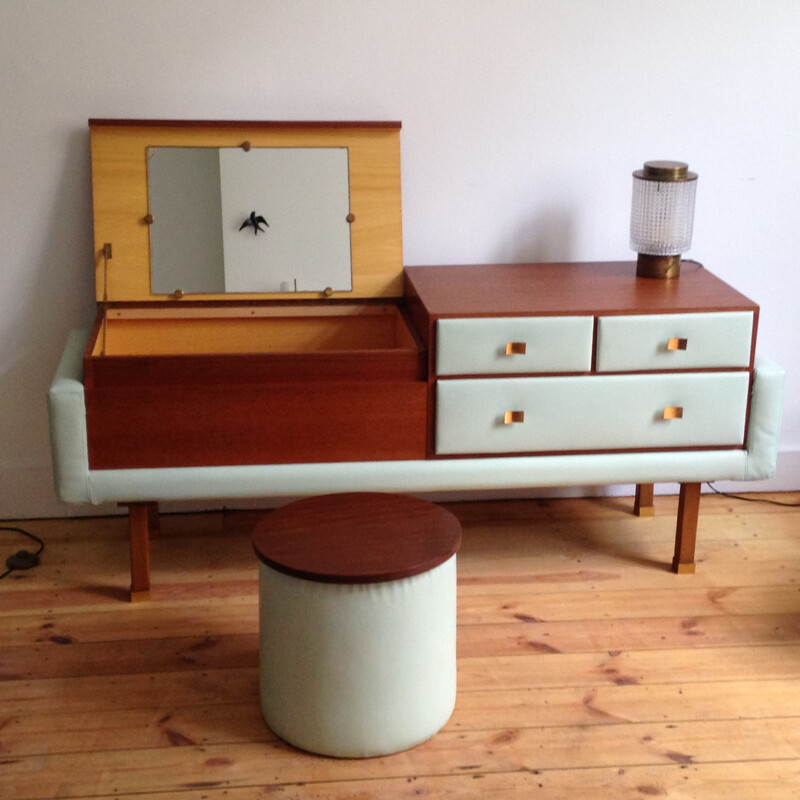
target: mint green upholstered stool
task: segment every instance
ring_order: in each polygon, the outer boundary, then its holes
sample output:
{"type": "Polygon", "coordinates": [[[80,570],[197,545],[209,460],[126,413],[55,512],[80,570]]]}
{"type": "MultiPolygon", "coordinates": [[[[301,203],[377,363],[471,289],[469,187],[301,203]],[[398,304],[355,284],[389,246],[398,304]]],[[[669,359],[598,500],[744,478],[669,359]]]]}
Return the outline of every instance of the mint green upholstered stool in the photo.
{"type": "Polygon", "coordinates": [[[433,504],[402,495],[367,493],[325,495],[298,501],[267,514],[255,529],[253,545],[260,562],[260,687],[263,716],[274,733],[292,745],[314,753],[343,757],[368,757],[405,750],[432,737],[450,718],[456,697],[456,555],[461,539],[460,523],[452,514],[433,504]]]}

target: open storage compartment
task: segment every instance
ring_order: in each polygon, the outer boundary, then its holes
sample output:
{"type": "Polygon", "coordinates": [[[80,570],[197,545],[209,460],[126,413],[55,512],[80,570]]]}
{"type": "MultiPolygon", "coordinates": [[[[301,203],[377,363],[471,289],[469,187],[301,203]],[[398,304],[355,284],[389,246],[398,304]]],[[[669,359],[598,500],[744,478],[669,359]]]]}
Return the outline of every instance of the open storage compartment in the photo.
{"type": "Polygon", "coordinates": [[[413,459],[426,457],[427,353],[402,309],[402,267],[399,188],[399,123],[215,123],[111,121],[91,121],[98,313],[84,360],[90,466],[101,469],[413,459]],[[169,204],[153,190],[154,183],[174,194],[177,184],[194,196],[204,193],[211,163],[213,195],[219,194],[222,219],[218,226],[216,198],[196,212],[190,197],[171,201],[173,205],[188,204],[185,212],[150,213],[169,204]],[[306,202],[281,174],[305,167],[306,150],[316,154],[309,174],[302,178],[311,194],[330,193],[336,202],[322,209],[306,202]],[[268,272],[301,276],[274,283],[281,291],[240,291],[245,282],[257,289],[268,272]],[[332,177],[318,174],[329,152],[336,156],[332,177]],[[170,158],[169,172],[154,181],[153,164],[170,158]],[[206,164],[186,177],[187,155],[206,164]],[[200,213],[201,242],[194,241],[195,213],[200,213]],[[225,166],[234,161],[234,179],[226,178],[225,166]],[[196,279],[192,270],[200,263],[206,276],[196,279]]]}

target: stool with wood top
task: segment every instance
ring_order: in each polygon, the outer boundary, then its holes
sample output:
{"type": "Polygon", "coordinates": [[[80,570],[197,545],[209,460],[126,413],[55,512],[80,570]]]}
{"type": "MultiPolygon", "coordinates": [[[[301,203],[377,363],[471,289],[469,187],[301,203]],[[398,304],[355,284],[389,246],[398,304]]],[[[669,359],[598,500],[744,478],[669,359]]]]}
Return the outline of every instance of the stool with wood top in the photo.
{"type": "Polygon", "coordinates": [[[271,512],[256,526],[252,543],[260,563],[260,702],[265,720],[276,735],[302,750],[339,757],[361,757],[382,755],[408,749],[432,737],[448,720],[454,707],[456,692],[456,554],[461,542],[461,525],[451,513],[431,503],[399,494],[349,493],[306,498],[271,512]]]}

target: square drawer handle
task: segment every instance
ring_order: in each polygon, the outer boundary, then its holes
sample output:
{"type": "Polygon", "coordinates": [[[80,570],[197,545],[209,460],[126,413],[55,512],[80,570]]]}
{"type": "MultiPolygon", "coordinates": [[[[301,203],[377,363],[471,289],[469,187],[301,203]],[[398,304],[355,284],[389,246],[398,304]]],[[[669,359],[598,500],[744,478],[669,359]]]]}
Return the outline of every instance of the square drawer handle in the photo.
{"type": "Polygon", "coordinates": [[[504,415],[504,424],[508,425],[516,423],[524,423],[524,411],[516,411],[506,411],[504,415]]]}
{"type": "Polygon", "coordinates": [[[668,339],[667,348],[668,351],[687,350],[688,340],[684,338],[673,337],[668,339]]]}
{"type": "Polygon", "coordinates": [[[671,406],[669,407],[665,407],[663,411],[662,419],[666,420],[679,419],[683,418],[683,407],[675,406],[671,406]]]}
{"type": "Polygon", "coordinates": [[[506,345],[505,354],[506,356],[515,355],[526,355],[526,342],[508,342],[506,345]]]}

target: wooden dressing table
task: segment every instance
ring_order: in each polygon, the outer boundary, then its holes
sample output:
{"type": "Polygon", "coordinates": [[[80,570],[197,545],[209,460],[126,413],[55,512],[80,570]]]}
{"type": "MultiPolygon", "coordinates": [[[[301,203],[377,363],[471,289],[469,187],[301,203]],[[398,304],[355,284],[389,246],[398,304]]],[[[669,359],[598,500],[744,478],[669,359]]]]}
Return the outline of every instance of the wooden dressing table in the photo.
{"type": "Polygon", "coordinates": [[[654,481],[679,482],[681,494],[673,569],[692,572],[700,486],[703,480],[763,478],[774,469],[784,372],[755,353],[758,306],[697,264],[685,263],[679,280],[636,278],[634,263],[532,264],[405,268],[401,252],[399,123],[222,123],[93,120],[91,128],[98,315],[90,335],[73,334],[49,395],[56,489],[67,502],[119,502],[130,508],[132,597],[145,597],[150,587],[149,530],[157,524],[158,501],[186,499],[304,495],[341,491],[445,491],[620,483],[637,483],[637,512],[651,511],[654,481]],[[329,162],[331,182],[319,185],[318,168],[311,169],[307,194],[335,198],[330,204],[305,206],[283,174],[311,156],[329,162]],[[151,184],[186,184],[190,195],[204,194],[209,173],[215,188],[206,203],[215,216],[171,200],[160,215],[151,184]],[[329,258],[324,237],[306,219],[318,220],[340,244],[329,285],[317,267],[329,258]],[[239,258],[252,261],[253,291],[243,291],[239,258]],[[183,175],[186,158],[203,160],[202,177],[183,175]],[[205,259],[209,283],[195,282],[192,269],[205,259]],[[155,182],[155,169],[165,162],[169,170],[155,182]],[[260,177],[254,188],[246,183],[250,171],[260,177]],[[189,254],[187,266],[176,265],[184,250],[189,254]],[[254,213],[267,227],[253,230],[254,213]]]}

